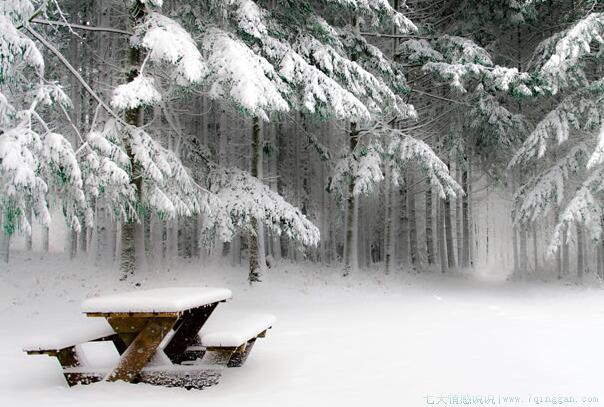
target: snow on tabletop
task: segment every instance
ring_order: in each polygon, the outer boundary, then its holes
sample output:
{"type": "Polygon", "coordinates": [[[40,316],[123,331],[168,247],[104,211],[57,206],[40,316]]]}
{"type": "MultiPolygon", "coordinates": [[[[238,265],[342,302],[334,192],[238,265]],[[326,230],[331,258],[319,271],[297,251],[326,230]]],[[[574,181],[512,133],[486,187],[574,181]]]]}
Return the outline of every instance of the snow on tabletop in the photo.
{"type": "Polygon", "coordinates": [[[128,292],[98,297],[88,299],[83,302],[81,307],[83,312],[89,313],[130,312],[179,312],[225,300],[230,299],[232,295],[230,290],[222,288],[198,287],[172,287],[128,292]]]}
{"type": "Polygon", "coordinates": [[[23,348],[24,351],[52,350],[58,350],[62,349],[114,334],[114,331],[105,319],[92,319],[78,318],[68,323],[64,321],[56,327],[56,330],[46,329],[38,334],[29,337],[25,342],[23,348]]]}
{"type": "Polygon", "coordinates": [[[248,314],[229,310],[223,310],[219,309],[213,313],[208,321],[202,328],[200,332],[202,346],[209,347],[238,347],[272,326],[276,319],[274,315],[266,314],[252,313],[248,314]]]}

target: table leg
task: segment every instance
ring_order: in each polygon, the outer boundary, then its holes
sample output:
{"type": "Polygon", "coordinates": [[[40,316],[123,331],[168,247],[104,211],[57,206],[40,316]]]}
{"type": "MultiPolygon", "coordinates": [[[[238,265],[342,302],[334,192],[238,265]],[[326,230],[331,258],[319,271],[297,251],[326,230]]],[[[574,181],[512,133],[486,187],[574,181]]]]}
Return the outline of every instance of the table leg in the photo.
{"type": "Polygon", "coordinates": [[[120,380],[128,382],[131,382],[137,379],[141,370],[148,362],[167,333],[171,330],[177,319],[176,317],[159,317],[155,318],[149,318],[148,322],[128,347],[121,357],[118,365],[109,375],[106,379],[108,381],[116,381],[120,380]]]}
{"type": "Polygon", "coordinates": [[[168,356],[173,363],[179,363],[186,359],[184,354],[188,346],[194,345],[197,341],[197,336],[199,331],[216,307],[218,303],[214,303],[206,306],[189,310],[181,316],[175,328],[175,333],[170,341],[164,349],[164,353],[168,356]]]}

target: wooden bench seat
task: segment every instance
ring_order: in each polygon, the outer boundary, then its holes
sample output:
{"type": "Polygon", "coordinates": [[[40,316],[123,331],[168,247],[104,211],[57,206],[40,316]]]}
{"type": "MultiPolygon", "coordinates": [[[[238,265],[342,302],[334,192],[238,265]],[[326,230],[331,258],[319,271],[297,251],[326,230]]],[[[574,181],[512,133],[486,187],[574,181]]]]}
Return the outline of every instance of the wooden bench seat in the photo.
{"type": "Polygon", "coordinates": [[[31,338],[22,350],[30,355],[46,355],[52,357],[56,357],[63,369],[63,372],[70,386],[80,383],[74,380],[65,371],[69,369],[85,366],[87,362],[85,357],[81,351],[79,345],[87,342],[106,341],[112,341],[120,354],[125,350],[126,346],[120,338],[106,321],[102,320],[84,320],[72,325],[74,329],[64,329],[60,332],[53,334],[45,334],[44,336],[31,338]]]}
{"type": "Polygon", "coordinates": [[[267,330],[271,328],[275,320],[274,315],[264,314],[245,314],[236,312],[219,310],[213,314],[201,330],[199,334],[199,342],[187,348],[187,352],[191,359],[203,358],[203,362],[226,365],[228,367],[239,367],[244,364],[255,343],[257,338],[265,337],[267,330]]]}

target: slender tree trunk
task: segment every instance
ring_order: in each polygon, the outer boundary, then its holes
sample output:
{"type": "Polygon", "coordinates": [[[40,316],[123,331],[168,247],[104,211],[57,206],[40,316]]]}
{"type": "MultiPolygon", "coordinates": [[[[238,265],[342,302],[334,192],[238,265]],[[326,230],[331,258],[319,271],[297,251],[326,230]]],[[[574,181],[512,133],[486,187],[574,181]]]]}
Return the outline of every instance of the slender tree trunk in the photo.
{"type": "MultiPolygon", "coordinates": [[[[123,220],[121,227],[121,245],[120,268],[122,275],[122,280],[135,273],[137,262],[137,251],[138,245],[136,241],[138,236],[136,224],[139,217],[138,214],[130,214],[128,219],[123,220]]],[[[139,164],[136,161],[130,145],[127,142],[126,150],[129,157],[132,170],[132,175],[131,182],[136,189],[137,197],[137,205],[142,205],[142,175],[139,164]]],[[[128,82],[133,81],[139,74],[138,70],[140,61],[140,48],[131,46],[129,49],[128,58],[129,67],[126,77],[128,82]]],[[[144,16],[145,12],[145,7],[141,0],[137,0],[130,11],[131,28],[137,26],[144,16]]],[[[125,113],[126,122],[131,125],[139,127],[142,125],[142,118],[143,110],[138,107],[133,109],[128,109],[125,113]]],[[[139,254],[143,256],[144,252],[139,254]]]]}
{"type": "Polygon", "coordinates": [[[384,197],[385,201],[384,210],[384,255],[385,273],[388,274],[391,268],[392,244],[392,235],[391,231],[392,221],[392,204],[391,171],[389,165],[386,163],[384,186],[384,197]]]}
{"type": "MultiPolygon", "coordinates": [[[[465,169],[462,173],[462,187],[465,193],[462,198],[462,213],[463,223],[462,227],[463,231],[462,254],[462,268],[470,268],[470,219],[469,206],[470,194],[471,192],[469,186],[469,170],[465,169]]],[[[469,166],[469,161],[467,165],[469,166]]]]}
{"type": "Polygon", "coordinates": [[[96,230],[96,265],[101,264],[106,255],[107,235],[107,223],[105,207],[104,203],[97,201],[96,210],[96,220],[95,224],[96,230]]]}
{"type": "Polygon", "coordinates": [[[27,251],[31,251],[33,247],[33,237],[32,239],[33,232],[32,213],[32,209],[28,208],[26,211],[27,220],[30,226],[30,231],[31,232],[26,235],[26,249],[27,251]]]}
{"type": "Polygon", "coordinates": [[[43,226],[42,229],[42,248],[43,254],[47,254],[49,251],[49,240],[50,242],[49,235],[50,230],[48,226],[43,226]]]}
{"type": "MultiPolygon", "coordinates": [[[[328,217],[327,204],[328,196],[327,198],[327,193],[324,189],[321,193],[321,204],[320,221],[321,219],[320,230],[321,235],[320,244],[320,261],[324,264],[328,263],[327,249],[328,239],[326,238],[328,235],[329,221],[328,217]]],[[[321,170],[321,180],[323,181],[325,178],[325,167],[322,163],[320,166],[321,170]]]]}
{"type": "Polygon", "coordinates": [[[425,198],[425,224],[426,246],[427,259],[428,265],[434,264],[434,245],[433,222],[433,214],[432,195],[432,191],[431,186],[428,181],[426,185],[425,198]]]}
{"type": "Polygon", "coordinates": [[[359,214],[359,216],[363,222],[364,238],[364,244],[363,248],[364,254],[364,263],[365,268],[369,268],[371,265],[371,257],[372,235],[372,229],[373,223],[371,222],[371,218],[370,207],[371,203],[365,200],[365,206],[362,218],[359,214]]]}
{"type": "Polygon", "coordinates": [[[569,274],[570,270],[570,262],[569,249],[569,245],[567,241],[568,236],[568,232],[565,230],[562,237],[563,241],[562,248],[562,274],[566,276],[567,275],[569,274]]]}
{"type": "Polygon", "coordinates": [[[453,231],[451,215],[451,199],[447,197],[444,202],[444,214],[445,232],[447,255],[447,265],[449,269],[454,269],[456,266],[454,246],[453,237],[453,231]]]}
{"type": "MultiPolygon", "coordinates": [[[[261,275],[262,269],[260,264],[259,241],[260,237],[258,232],[261,230],[258,223],[258,219],[252,217],[251,222],[251,227],[252,231],[249,234],[249,269],[248,280],[250,284],[261,281],[261,275]]],[[[259,166],[261,165],[260,154],[260,129],[258,116],[252,119],[251,159],[251,167],[250,172],[252,176],[258,178],[259,174],[259,166]]]]}
{"type": "Polygon", "coordinates": [[[527,232],[527,225],[521,225],[520,228],[520,274],[522,278],[526,277],[528,270],[528,255],[527,232]]]}
{"type": "Polygon", "coordinates": [[[560,279],[562,278],[562,259],[561,248],[558,248],[557,252],[556,250],[556,270],[557,278],[560,279]]]}
{"type": "MultiPolygon", "coordinates": [[[[354,266],[355,262],[353,258],[356,254],[354,249],[355,239],[355,208],[356,210],[354,191],[355,185],[355,181],[353,177],[351,177],[348,184],[346,215],[346,227],[344,253],[344,270],[343,275],[348,277],[354,266]]],[[[350,154],[354,154],[358,140],[358,132],[356,123],[350,123],[349,144],[350,154]]]]}
{"type": "Polygon", "coordinates": [[[517,278],[520,274],[520,268],[518,248],[518,227],[514,224],[513,223],[512,232],[512,236],[513,256],[514,266],[513,270],[513,274],[514,278],[517,278]]]}
{"type": "Polygon", "coordinates": [[[3,223],[3,214],[4,213],[0,212],[0,261],[5,263],[9,263],[10,257],[10,240],[11,236],[6,232],[3,223]]]}
{"type": "Polygon", "coordinates": [[[409,250],[409,224],[408,201],[407,197],[408,193],[406,182],[400,185],[399,194],[399,201],[400,205],[399,212],[399,232],[400,258],[400,264],[404,270],[409,264],[410,253],[409,250]]]}
{"type": "Polygon", "coordinates": [[[77,253],[78,235],[76,231],[72,229],[70,229],[69,234],[69,246],[70,260],[72,260],[76,257],[77,253]]]}
{"type": "Polygon", "coordinates": [[[365,233],[366,229],[365,217],[367,216],[369,202],[361,196],[357,196],[355,200],[356,210],[355,228],[356,254],[357,252],[356,259],[358,269],[362,269],[366,267],[366,251],[365,253],[366,242],[370,237],[365,233]]]}
{"type": "MultiPolygon", "coordinates": [[[[257,228],[256,231],[257,235],[258,253],[258,263],[260,267],[261,272],[266,270],[266,238],[264,224],[263,220],[258,220],[257,228]]],[[[264,174],[264,129],[261,129],[259,132],[258,146],[256,151],[258,163],[257,164],[257,174],[256,176],[260,182],[263,182],[264,174]]]]}
{"type": "MultiPolygon", "coordinates": [[[[71,76],[70,97],[72,104],[72,116],[71,120],[78,129],[82,128],[82,112],[83,96],[82,87],[79,81],[73,76],[71,76]]],[[[83,41],[82,37],[78,36],[71,36],[69,50],[71,55],[70,58],[74,64],[82,57],[81,52],[81,44],[83,41]]],[[[71,229],[68,231],[69,253],[70,260],[73,260],[77,256],[78,233],[71,229]]],[[[77,136],[74,133],[73,145],[76,150],[81,144],[77,136]]],[[[81,10],[78,10],[77,16],[78,18],[81,10]]],[[[85,75],[84,71],[80,72],[85,75]]]]}
{"type": "Polygon", "coordinates": [[[584,250],[585,243],[584,228],[580,225],[577,224],[576,228],[577,238],[577,281],[582,282],[584,274],[585,267],[584,250]]]}
{"type": "MultiPolygon", "coordinates": [[[[279,156],[280,152],[278,146],[278,139],[281,135],[281,124],[271,126],[271,138],[270,138],[272,147],[271,151],[271,155],[269,158],[270,168],[270,172],[273,178],[270,183],[271,190],[278,192],[279,166],[279,156]]],[[[281,241],[280,236],[274,232],[272,234],[272,253],[276,261],[280,261],[282,256],[281,249],[281,241]]],[[[322,238],[322,242],[326,239],[322,238]]],[[[327,191],[323,194],[326,195],[327,191]]]]}
{"type": "MultiPolygon", "coordinates": [[[[462,197],[457,195],[454,202],[455,206],[455,225],[456,237],[455,239],[457,258],[458,265],[463,268],[463,251],[462,218],[462,209],[463,211],[462,197]]],[[[463,184],[462,180],[462,176],[463,178],[461,166],[457,161],[456,166],[455,176],[456,174],[456,180],[460,185],[463,184]]]]}
{"type": "Polygon", "coordinates": [[[84,223],[82,223],[81,230],[79,234],[80,243],[79,244],[80,250],[83,254],[88,252],[88,229],[84,223]]]}
{"type": "Polygon", "coordinates": [[[533,223],[532,233],[533,243],[533,254],[534,268],[535,272],[537,272],[539,267],[538,260],[538,237],[537,235],[538,231],[537,226],[537,222],[533,223]]]}
{"type": "Polygon", "coordinates": [[[10,257],[10,240],[11,236],[7,234],[3,231],[0,231],[0,260],[6,263],[9,263],[10,257]]]}
{"type": "Polygon", "coordinates": [[[408,169],[407,174],[407,182],[411,187],[407,194],[407,204],[409,216],[409,246],[410,262],[414,269],[417,269],[419,265],[419,258],[417,234],[416,204],[414,185],[414,175],[412,171],[408,169]]]}
{"type": "Polygon", "coordinates": [[[474,264],[474,253],[477,251],[476,246],[477,245],[475,235],[476,237],[476,222],[474,221],[473,210],[473,203],[472,198],[473,194],[472,171],[471,162],[468,162],[468,179],[466,197],[467,209],[468,207],[467,226],[469,231],[468,236],[468,246],[467,250],[468,256],[468,266],[473,268],[474,264]]]}
{"type": "Polygon", "coordinates": [[[597,275],[601,280],[603,275],[602,270],[603,272],[602,263],[602,252],[600,244],[597,241],[594,248],[596,252],[596,269],[597,275]]]}
{"type": "Polygon", "coordinates": [[[231,242],[231,263],[234,267],[235,266],[241,265],[242,259],[242,240],[240,235],[236,234],[233,238],[231,242]]]}
{"type": "Polygon", "coordinates": [[[444,216],[444,204],[443,200],[439,200],[437,210],[437,218],[436,222],[437,230],[437,242],[438,246],[439,260],[441,268],[441,272],[444,273],[448,270],[447,251],[445,235],[444,216]]]}

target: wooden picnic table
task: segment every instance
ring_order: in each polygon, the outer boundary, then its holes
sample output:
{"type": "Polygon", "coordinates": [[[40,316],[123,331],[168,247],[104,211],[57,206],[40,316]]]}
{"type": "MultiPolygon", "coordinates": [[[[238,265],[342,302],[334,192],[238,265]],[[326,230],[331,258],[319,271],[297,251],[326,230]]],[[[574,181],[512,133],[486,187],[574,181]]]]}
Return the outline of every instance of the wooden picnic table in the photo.
{"type": "Polygon", "coordinates": [[[142,290],[91,298],[82,303],[82,310],[88,316],[96,319],[71,324],[68,329],[62,329],[57,332],[46,332],[44,336],[32,339],[23,350],[29,354],[56,357],[63,369],[63,373],[69,385],[94,383],[102,380],[136,382],[201,389],[218,383],[223,368],[239,367],[244,364],[257,338],[263,338],[276,319],[271,314],[241,313],[229,311],[227,307],[223,307],[210,319],[218,304],[231,298],[231,290],[219,288],[188,287],[142,290]],[[115,365],[108,368],[89,363],[81,347],[87,342],[111,341],[120,356],[115,365]]]}
{"type": "Polygon", "coordinates": [[[195,344],[198,339],[198,333],[219,303],[231,298],[231,291],[227,289],[198,287],[143,290],[92,298],[83,302],[82,309],[88,317],[104,317],[124,344],[116,347],[121,355],[119,362],[105,379],[109,381],[122,380],[128,382],[140,380],[142,371],[149,362],[164,340],[167,340],[162,352],[173,362],[178,363],[180,358],[189,346],[195,344]],[[171,337],[166,339],[167,335],[173,331],[171,337]]]}

